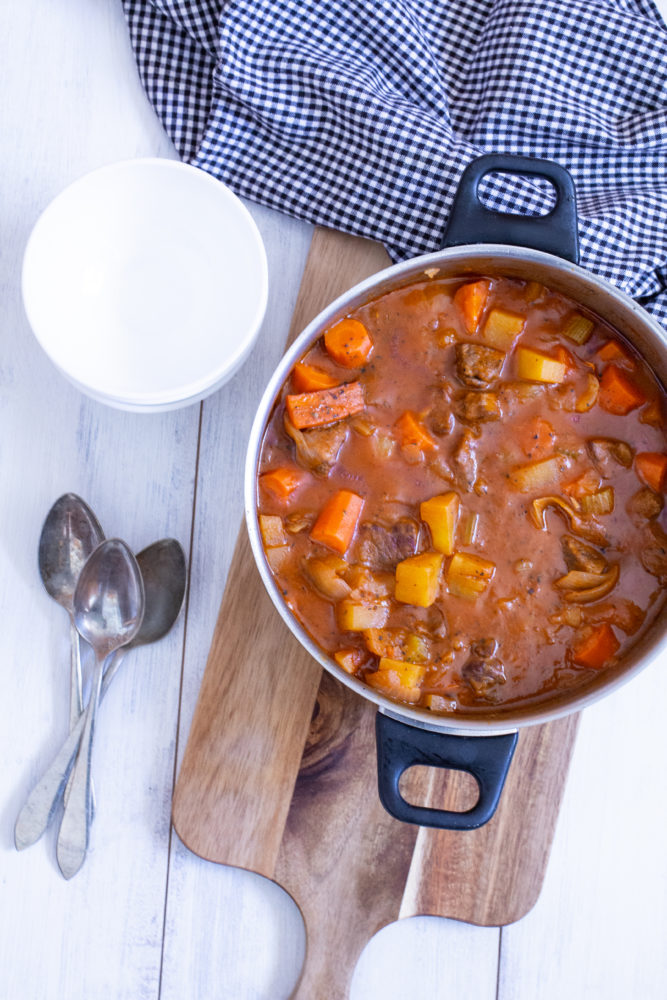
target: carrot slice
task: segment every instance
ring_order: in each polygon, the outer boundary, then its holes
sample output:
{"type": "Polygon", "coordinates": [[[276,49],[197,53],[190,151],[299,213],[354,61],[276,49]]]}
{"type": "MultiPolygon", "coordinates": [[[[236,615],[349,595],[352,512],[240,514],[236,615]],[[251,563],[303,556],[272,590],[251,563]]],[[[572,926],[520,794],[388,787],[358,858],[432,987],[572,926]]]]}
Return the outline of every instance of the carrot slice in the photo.
{"type": "Polygon", "coordinates": [[[436,443],[417,416],[412,411],[405,411],[395,424],[396,429],[398,430],[402,440],[402,445],[415,447],[421,451],[428,451],[436,448],[436,443]]]}
{"type": "Polygon", "coordinates": [[[618,341],[613,340],[609,340],[598,350],[597,355],[600,360],[604,362],[609,362],[616,361],[634,364],[633,359],[618,341]]]}
{"type": "Polygon", "coordinates": [[[576,664],[594,669],[600,669],[605,666],[609,659],[614,656],[620,646],[611,626],[605,622],[595,628],[587,638],[573,648],[573,659],[576,664]]]}
{"type": "Polygon", "coordinates": [[[536,416],[522,427],[519,433],[519,443],[526,456],[535,460],[546,457],[553,452],[556,440],[556,435],[553,426],[541,417],[536,416]]]}
{"type": "Polygon", "coordinates": [[[599,405],[610,414],[625,415],[646,401],[645,395],[632,379],[616,365],[610,364],[604,369],[600,381],[600,389],[598,399],[599,405]]]}
{"type": "Polygon", "coordinates": [[[579,499],[597,492],[601,486],[601,479],[597,472],[592,469],[587,469],[574,480],[562,486],[562,492],[571,497],[579,499]]]}
{"type": "Polygon", "coordinates": [[[350,368],[361,367],[367,360],[373,348],[373,342],[366,328],[360,321],[349,318],[345,318],[328,330],[324,336],[324,341],[327,352],[336,362],[345,367],[350,368]]]}
{"type": "Polygon", "coordinates": [[[656,492],[661,493],[664,487],[667,474],[667,455],[662,453],[645,452],[647,453],[638,453],[635,458],[635,468],[640,479],[647,485],[656,492]]]}
{"type": "Polygon", "coordinates": [[[361,411],[365,408],[364,395],[359,381],[339,385],[334,388],[286,396],[286,408],[291,423],[298,429],[314,427],[334,422],[348,416],[361,411]]]}
{"type": "Polygon", "coordinates": [[[310,533],[311,540],[325,545],[342,554],[346,551],[353,537],[364,503],[363,498],[348,490],[339,490],[328,499],[321,511],[310,533]]]}
{"type": "Polygon", "coordinates": [[[460,286],[454,295],[454,302],[460,310],[464,323],[466,331],[470,334],[476,331],[490,291],[490,283],[487,279],[467,284],[460,286]]]}
{"type": "Polygon", "coordinates": [[[277,499],[282,501],[287,500],[302,482],[303,476],[295,470],[287,467],[281,467],[270,471],[260,476],[259,481],[260,485],[267,490],[277,499]]]}
{"type": "Polygon", "coordinates": [[[307,364],[299,361],[295,366],[292,372],[292,385],[300,392],[305,392],[318,391],[322,389],[332,388],[340,384],[340,380],[319,368],[307,364]]]}

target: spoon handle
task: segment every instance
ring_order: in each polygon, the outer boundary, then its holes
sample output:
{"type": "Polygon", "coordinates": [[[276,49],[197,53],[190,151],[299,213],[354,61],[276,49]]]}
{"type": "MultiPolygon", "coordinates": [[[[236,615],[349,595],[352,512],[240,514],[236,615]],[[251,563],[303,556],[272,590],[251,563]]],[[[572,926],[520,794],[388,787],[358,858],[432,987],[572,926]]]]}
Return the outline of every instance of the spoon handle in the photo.
{"type": "Polygon", "coordinates": [[[70,702],[69,729],[73,729],[83,709],[83,692],[81,658],[80,636],[75,626],[73,613],[70,617],[70,702]]]}
{"type": "MultiPolygon", "coordinates": [[[[18,816],[15,826],[15,843],[17,850],[23,850],[39,840],[51,822],[75,760],[84,727],[85,719],[83,714],[78,717],[65,742],[42,778],[32,791],[18,816]]],[[[125,650],[120,649],[111,657],[103,678],[100,696],[101,703],[125,655],[125,650]]]]}
{"type": "Polygon", "coordinates": [[[60,828],[56,849],[57,862],[63,875],[67,880],[79,871],[84,861],[88,846],[90,829],[90,786],[93,738],[97,711],[99,702],[104,662],[104,656],[97,656],[92,688],[88,704],[84,713],[84,724],[79,751],[74,767],[69,800],[65,808],[60,828]]]}

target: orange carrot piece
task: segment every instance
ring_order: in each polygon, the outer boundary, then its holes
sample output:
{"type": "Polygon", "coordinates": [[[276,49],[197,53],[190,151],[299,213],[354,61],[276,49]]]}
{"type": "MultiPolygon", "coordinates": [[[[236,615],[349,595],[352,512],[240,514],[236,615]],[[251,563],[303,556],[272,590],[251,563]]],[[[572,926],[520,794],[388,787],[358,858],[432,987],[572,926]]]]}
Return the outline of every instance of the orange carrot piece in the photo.
{"type": "Polygon", "coordinates": [[[287,467],[280,467],[263,474],[259,478],[259,482],[261,486],[267,490],[277,499],[282,501],[287,500],[303,481],[303,476],[295,470],[287,467]]]}
{"type": "Polygon", "coordinates": [[[527,457],[537,460],[548,456],[553,452],[556,440],[556,435],[552,425],[541,417],[536,416],[522,427],[519,433],[519,444],[527,457]]]}
{"type": "Polygon", "coordinates": [[[310,365],[303,362],[299,362],[295,366],[292,372],[292,383],[295,389],[299,392],[311,392],[334,387],[340,384],[340,380],[319,368],[310,365]]]}
{"type": "Polygon", "coordinates": [[[647,485],[656,492],[660,493],[664,489],[667,472],[667,455],[662,453],[647,452],[645,453],[638,453],[635,458],[635,468],[640,479],[647,485]]]}
{"type": "Polygon", "coordinates": [[[614,361],[630,363],[634,363],[632,358],[619,342],[614,340],[609,340],[598,350],[597,355],[600,360],[606,363],[614,361]]]}
{"type": "Polygon", "coordinates": [[[346,551],[353,537],[364,503],[363,498],[348,490],[339,490],[328,499],[321,511],[310,533],[311,540],[325,545],[342,554],[346,551]]]}
{"type": "Polygon", "coordinates": [[[436,448],[436,441],[431,436],[417,416],[412,411],[405,411],[395,424],[395,426],[401,436],[403,446],[410,446],[415,447],[421,451],[428,451],[436,448]]]}
{"type": "Polygon", "coordinates": [[[592,469],[588,469],[574,480],[562,486],[562,492],[571,497],[580,499],[584,496],[592,495],[600,490],[602,481],[597,472],[592,469]]]}
{"type": "Polygon", "coordinates": [[[356,381],[339,385],[334,388],[286,396],[286,409],[291,422],[297,430],[331,423],[361,411],[366,407],[360,382],[356,381]]]}
{"type": "Polygon", "coordinates": [[[576,361],[572,353],[562,345],[558,345],[555,351],[555,358],[569,370],[572,371],[576,369],[576,361]]]}
{"type": "Polygon", "coordinates": [[[620,644],[609,624],[605,622],[595,628],[591,635],[573,648],[573,661],[582,666],[594,669],[600,669],[605,666],[608,661],[618,651],[620,644]]]}
{"type": "Polygon", "coordinates": [[[644,393],[627,374],[614,364],[610,364],[604,369],[600,381],[600,389],[598,399],[599,405],[610,414],[625,415],[635,408],[643,404],[646,400],[644,393]]]}
{"type": "Polygon", "coordinates": [[[458,288],[453,299],[461,313],[467,333],[471,334],[476,331],[490,292],[490,283],[487,279],[465,284],[458,288]]]}
{"type": "Polygon", "coordinates": [[[324,333],[324,341],[327,352],[336,362],[344,367],[351,368],[361,367],[368,359],[373,347],[373,342],[365,326],[357,319],[345,318],[324,333]]]}

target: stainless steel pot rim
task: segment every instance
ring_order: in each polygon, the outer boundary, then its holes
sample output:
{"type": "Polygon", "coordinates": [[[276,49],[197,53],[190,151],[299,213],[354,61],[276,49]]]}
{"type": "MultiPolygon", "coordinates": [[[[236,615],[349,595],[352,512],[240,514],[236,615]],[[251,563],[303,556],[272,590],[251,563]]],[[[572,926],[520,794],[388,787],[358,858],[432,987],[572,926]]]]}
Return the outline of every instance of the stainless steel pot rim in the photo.
{"type": "MultiPolygon", "coordinates": [[[[667,343],[665,331],[637,302],[602,278],[556,256],[532,249],[498,244],[473,244],[438,251],[395,264],[363,280],[337,298],[309,323],[284,355],[273,374],[260,401],[249,437],[245,470],[245,515],[252,551],[264,585],[283,620],[298,640],[317,661],[343,684],[377,706],[385,714],[419,728],[461,735],[497,735],[513,732],[520,728],[552,721],[587,707],[623,685],[667,650],[667,631],[653,641],[649,652],[635,657],[631,649],[625,669],[601,686],[550,706],[548,701],[523,709],[513,717],[510,711],[499,712],[494,718],[450,715],[434,716],[429,710],[391,701],[346,672],[318,647],[287,606],[265,559],[257,517],[257,474],[260,449],[266,423],[278,394],[291,368],[327,326],[362,303],[402,284],[404,279],[417,277],[445,264],[455,263],[463,268],[482,257],[496,258],[499,274],[504,262],[532,263],[550,268],[592,288],[621,305],[665,347],[667,343]]],[[[478,269],[471,267],[469,273],[479,273],[478,269]]]]}

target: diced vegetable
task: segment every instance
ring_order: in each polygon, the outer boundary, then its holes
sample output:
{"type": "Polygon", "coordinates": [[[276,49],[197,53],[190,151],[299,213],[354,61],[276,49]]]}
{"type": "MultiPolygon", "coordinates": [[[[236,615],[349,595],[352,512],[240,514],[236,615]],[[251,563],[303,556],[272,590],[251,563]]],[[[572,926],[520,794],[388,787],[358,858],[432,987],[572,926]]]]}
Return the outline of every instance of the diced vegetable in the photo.
{"type": "Polygon", "coordinates": [[[462,536],[463,544],[470,545],[474,543],[476,539],[479,522],[479,514],[472,512],[468,514],[467,513],[463,526],[462,536]]]}
{"type": "Polygon", "coordinates": [[[294,469],[286,467],[280,467],[263,474],[259,478],[260,486],[271,493],[275,499],[282,501],[286,501],[301,484],[303,480],[303,474],[294,469]]]}
{"type": "Polygon", "coordinates": [[[359,381],[342,384],[333,388],[286,396],[286,410],[292,424],[299,430],[306,428],[321,426],[362,411],[365,407],[364,395],[359,381]]]}
{"type": "Polygon", "coordinates": [[[265,548],[275,547],[287,544],[287,539],[284,528],[282,518],[276,515],[259,515],[259,526],[265,548]]]}
{"type": "Polygon", "coordinates": [[[613,340],[609,340],[597,351],[597,357],[602,361],[606,363],[611,362],[622,362],[634,364],[633,360],[628,351],[617,341],[613,340]]]}
{"type": "Polygon", "coordinates": [[[603,515],[611,513],[614,508],[614,489],[610,486],[591,494],[586,494],[582,496],[580,502],[582,512],[587,515],[603,515]]]}
{"type": "Polygon", "coordinates": [[[334,652],[333,657],[340,667],[349,674],[354,675],[363,661],[364,656],[363,651],[357,648],[350,648],[348,649],[341,649],[334,652]]]}
{"type": "Polygon", "coordinates": [[[521,492],[533,492],[545,489],[556,484],[567,467],[567,461],[563,455],[558,455],[516,467],[509,473],[509,483],[521,492]]]}
{"type": "Polygon", "coordinates": [[[599,475],[592,468],[587,470],[571,482],[562,486],[562,492],[578,500],[585,495],[597,492],[601,485],[601,480],[599,475]]]}
{"type": "Polygon", "coordinates": [[[266,559],[273,573],[279,573],[288,560],[291,552],[289,544],[270,548],[265,551],[266,559]]]}
{"type": "Polygon", "coordinates": [[[645,452],[636,454],[635,461],[635,466],[638,476],[643,482],[657,493],[661,493],[664,490],[667,473],[667,455],[662,453],[648,452],[645,452]]]}
{"type": "Polygon", "coordinates": [[[436,447],[436,441],[429,433],[420,419],[412,411],[405,411],[396,423],[395,427],[401,438],[402,447],[412,447],[422,451],[430,451],[436,447]]]}
{"type": "Polygon", "coordinates": [[[464,324],[467,333],[471,334],[476,331],[490,292],[490,283],[487,279],[463,285],[455,292],[453,301],[460,311],[464,324]]]}
{"type": "Polygon", "coordinates": [[[573,661],[582,666],[594,669],[602,669],[616,653],[620,646],[611,626],[605,622],[594,628],[590,635],[575,646],[572,652],[573,661]]]}
{"type": "Polygon", "coordinates": [[[564,346],[559,344],[555,350],[555,359],[566,366],[567,371],[574,371],[577,366],[575,357],[564,346]]]}
{"type": "Polygon", "coordinates": [[[332,555],[320,558],[313,557],[305,561],[304,569],[308,577],[323,595],[334,600],[340,600],[350,595],[351,586],[339,575],[349,568],[348,564],[340,557],[332,555]]]}
{"type": "Polygon", "coordinates": [[[425,553],[410,557],[398,563],[396,567],[396,576],[395,599],[400,602],[424,607],[428,607],[434,603],[438,592],[443,558],[442,553],[425,553]]]}
{"type": "MultiPolygon", "coordinates": [[[[402,683],[401,679],[404,675],[409,682],[413,675],[409,672],[396,670],[390,667],[386,667],[367,674],[365,678],[367,684],[394,699],[412,703],[419,701],[421,694],[421,688],[419,684],[425,671],[424,667],[417,668],[422,672],[418,677],[416,684],[402,683]]],[[[398,661],[387,660],[387,664],[398,661]]]]}
{"type": "Polygon", "coordinates": [[[413,663],[423,663],[429,660],[429,645],[426,639],[401,627],[391,628],[371,628],[364,631],[364,637],[368,651],[379,657],[386,657],[396,659],[406,659],[413,663]]]}
{"type": "Polygon", "coordinates": [[[524,291],[524,296],[527,302],[535,302],[544,293],[544,286],[540,283],[536,281],[529,281],[526,285],[524,291]]]}
{"type": "Polygon", "coordinates": [[[572,570],[555,581],[554,585],[560,589],[569,590],[584,590],[594,586],[597,587],[600,583],[602,574],[598,573],[579,570],[572,570]]]}
{"type": "Polygon", "coordinates": [[[381,658],[379,663],[378,670],[395,671],[402,685],[408,687],[414,687],[420,682],[425,673],[425,668],[423,665],[390,658],[381,658]]]}
{"type": "Polygon", "coordinates": [[[378,430],[371,438],[371,447],[374,455],[379,462],[384,462],[392,455],[397,444],[391,434],[382,430],[378,430]]]}
{"type": "Polygon", "coordinates": [[[600,387],[598,402],[603,409],[612,414],[625,415],[645,402],[646,398],[643,392],[627,374],[616,365],[610,363],[603,371],[600,381],[600,387]]]}
{"type": "Polygon", "coordinates": [[[600,385],[599,381],[596,376],[592,374],[588,374],[586,388],[578,398],[575,405],[575,412],[586,412],[594,406],[598,398],[600,385]]]}
{"type": "Polygon", "coordinates": [[[527,347],[520,347],[517,351],[517,372],[519,377],[528,381],[533,381],[554,384],[563,382],[566,376],[567,370],[566,365],[552,357],[541,352],[527,347]]]}
{"type": "Polygon", "coordinates": [[[322,509],[310,533],[311,540],[325,545],[342,554],[346,551],[353,537],[363,506],[364,501],[359,495],[347,490],[339,490],[329,498],[322,509]]]}
{"type": "Polygon", "coordinates": [[[472,554],[457,552],[452,557],[447,572],[446,581],[449,592],[457,596],[474,599],[485,590],[495,574],[495,563],[472,554]]]}
{"type": "Polygon", "coordinates": [[[556,441],[556,434],[551,424],[540,416],[535,416],[522,426],[518,440],[519,445],[527,456],[533,460],[539,460],[549,455],[553,452],[556,441]]]}
{"type": "Polygon", "coordinates": [[[292,383],[298,392],[310,392],[334,387],[340,384],[340,379],[333,376],[323,370],[305,363],[300,362],[295,365],[292,374],[292,383]]]}
{"type": "Polygon", "coordinates": [[[389,614],[389,609],[387,603],[379,602],[371,604],[359,602],[346,598],[337,605],[336,616],[339,628],[344,631],[362,631],[372,628],[381,628],[387,621],[389,614]]]}
{"type": "Polygon", "coordinates": [[[460,503],[458,495],[453,491],[430,498],[420,504],[420,516],[428,525],[430,530],[434,549],[446,555],[451,555],[454,550],[454,540],[459,514],[460,503]]]}
{"type": "Polygon", "coordinates": [[[589,338],[594,327],[594,322],[579,314],[574,314],[567,321],[563,329],[563,334],[576,343],[581,345],[585,343],[589,338]]]}
{"type": "Polygon", "coordinates": [[[324,336],[325,347],[330,356],[339,364],[347,368],[359,368],[369,359],[373,346],[373,342],[365,326],[360,321],[349,318],[345,318],[328,330],[324,336]]]}
{"type": "Polygon", "coordinates": [[[500,309],[492,309],[489,314],[483,329],[483,336],[485,341],[497,349],[507,352],[511,349],[516,339],[521,332],[525,324],[525,316],[519,315],[500,309]]]}

